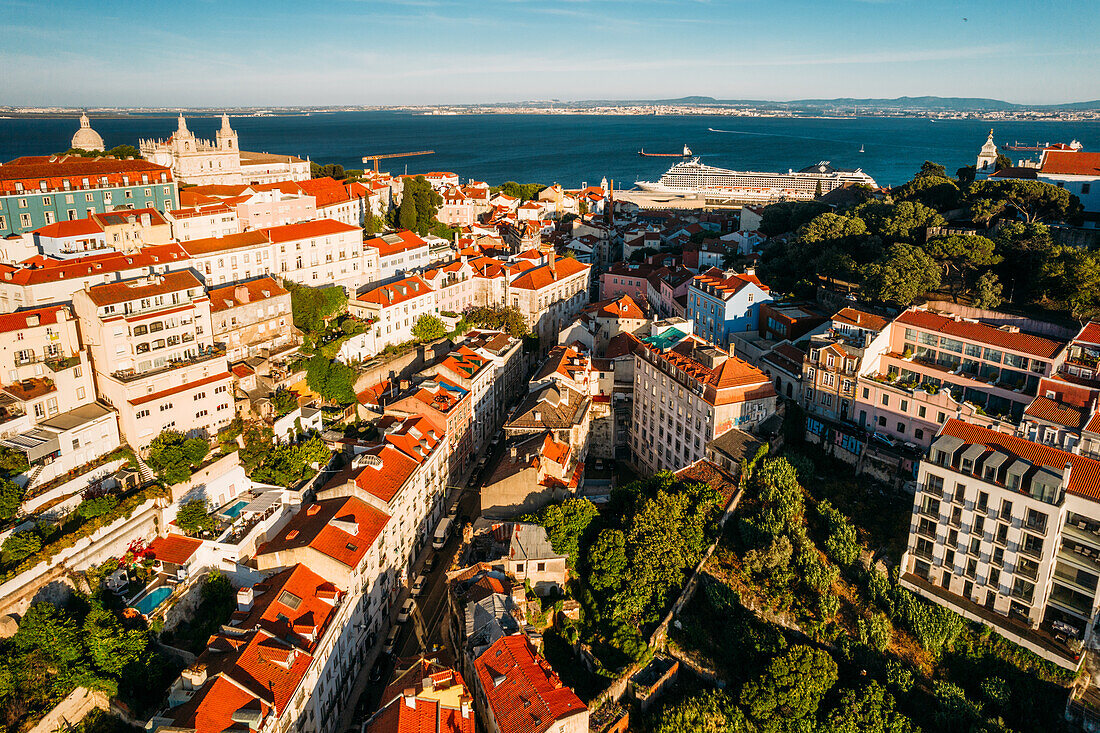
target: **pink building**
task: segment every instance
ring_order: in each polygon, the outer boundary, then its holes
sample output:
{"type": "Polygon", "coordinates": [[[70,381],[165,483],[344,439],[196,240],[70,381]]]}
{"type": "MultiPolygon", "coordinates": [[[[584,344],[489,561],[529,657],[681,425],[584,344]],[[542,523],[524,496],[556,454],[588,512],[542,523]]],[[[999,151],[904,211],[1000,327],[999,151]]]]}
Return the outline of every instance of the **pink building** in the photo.
{"type": "Polygon", "coordinates": [[[618,298],[624,295],[628,295],[636,302],[647,302],[648,278],[655,268],[651,265],[645,264],[629,264],[621,262],[612,265],[610,269],[600,274],[600,287],[599,296],[601,300],[618,298]]]}
{"type": "Polygon", "coordinates": [[[1004,432],[1012,432],[1037,393],[1041,379],[1056,373],[1065,357],[1065,341],[1024,333],[1014,326],[997,326],[948,314],[912,307],[892,322],[869,344],[862,364],[852,418],[867,429],[906,442],[928,446],[941,425],[952,416],[1004,432]]]}

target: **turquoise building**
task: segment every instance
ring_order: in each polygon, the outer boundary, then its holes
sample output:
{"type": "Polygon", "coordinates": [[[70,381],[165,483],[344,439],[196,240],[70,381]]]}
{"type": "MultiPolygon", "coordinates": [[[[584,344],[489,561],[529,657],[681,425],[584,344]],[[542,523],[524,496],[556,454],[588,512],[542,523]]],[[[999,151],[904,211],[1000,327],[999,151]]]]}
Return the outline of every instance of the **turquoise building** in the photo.
{"type": "Polygon", "coordinates": [[[28,156],[0,165],[0,237],[30,232],[43,226],[61,221],[87,218],[90,213],[104,213],[120,209],[153,207],[163,212],[179,208],[178,190],[170,169],[144,160],[123,160],[69,156],[28,156]]]}

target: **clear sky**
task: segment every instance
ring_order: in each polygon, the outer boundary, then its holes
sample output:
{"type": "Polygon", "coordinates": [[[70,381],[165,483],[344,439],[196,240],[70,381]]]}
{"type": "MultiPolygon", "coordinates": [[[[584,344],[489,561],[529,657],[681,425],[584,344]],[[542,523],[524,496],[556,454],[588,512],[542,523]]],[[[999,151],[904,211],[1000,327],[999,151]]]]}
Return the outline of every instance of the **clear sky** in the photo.
{"type": "Polygon", "coordinates": [[[812,97],[974,96],[1037,104],[1100,99],[1100,0],[328,0],[322,2],[271,0],[0,0],[0,104],[86,106],[212,106],[466,103],[558,99],[652,99],[690,95],[781,100],[812,97]]]}

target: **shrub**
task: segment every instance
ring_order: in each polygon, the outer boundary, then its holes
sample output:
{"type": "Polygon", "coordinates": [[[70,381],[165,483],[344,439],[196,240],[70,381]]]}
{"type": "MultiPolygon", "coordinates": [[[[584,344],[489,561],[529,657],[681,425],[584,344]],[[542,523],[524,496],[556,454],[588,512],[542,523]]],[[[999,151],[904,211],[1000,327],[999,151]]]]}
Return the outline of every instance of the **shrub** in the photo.
{"type": "Polygon", "coordinates": [[[76,508],[76,515],[85,520],[104,515],[113,510],[119,503],[119,499],[115,496],[108,495],[82,501],[76,508]]]}
{"type": "Polygon", "coordinates": [[[161,478],[170,485],[182,483],[188,480],[194,471],[204,460],[210,449],[209,443],[201,438],[187,438],[178,431],[166,430],[156,437],[150,445],[147,463],[161,478]]]}
{"type": "Polygon", "coordinates": [[[208,530],[213,530],[216,525],[216,519],[209,513],[206,503],[200,499],[185,503],[179,510],[176,519],[176,523],[180,528],[189,533],[195,533],[208,530]]]}

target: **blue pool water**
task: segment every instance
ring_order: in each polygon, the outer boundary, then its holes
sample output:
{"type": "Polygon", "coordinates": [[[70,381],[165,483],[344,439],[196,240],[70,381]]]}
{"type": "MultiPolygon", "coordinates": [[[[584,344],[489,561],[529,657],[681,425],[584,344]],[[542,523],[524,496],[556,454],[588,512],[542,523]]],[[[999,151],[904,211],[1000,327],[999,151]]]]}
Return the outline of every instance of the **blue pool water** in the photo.
{"type": "Polygon", "coordinates": [[[241,511],[249,502],[242,500],[220,513],[232,519],[236,519],[241,511]]]}
{"type": "Polygon", "coordinates": [[[173,592],[171,586],[160,586],[143,596],[133,604],[133,607],[146,616],[151,615],[154,610],[173,592]]]}

